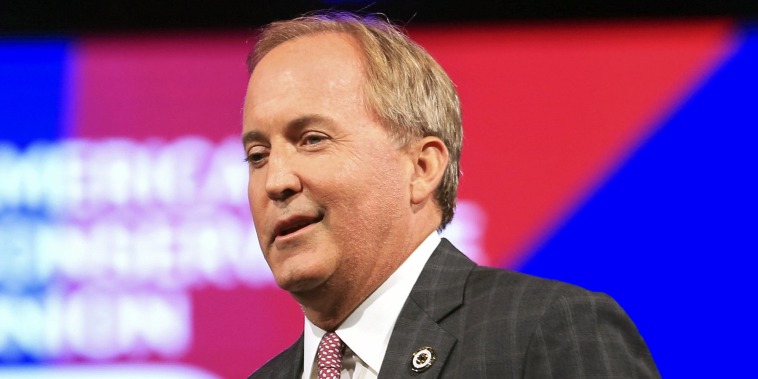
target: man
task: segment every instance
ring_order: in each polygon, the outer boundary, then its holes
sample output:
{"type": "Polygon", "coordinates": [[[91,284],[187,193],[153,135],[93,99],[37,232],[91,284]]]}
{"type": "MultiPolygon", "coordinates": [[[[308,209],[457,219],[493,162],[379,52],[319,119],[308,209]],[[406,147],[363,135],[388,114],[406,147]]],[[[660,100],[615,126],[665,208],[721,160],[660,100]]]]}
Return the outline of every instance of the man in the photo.
{"type": "Polygon", "coordinates": [[[646,346],[631,321],[611,298],[568,285],[501,270],[478,267],[436,232],[452,220],[458,181],[462,133],[459,100],[450,79],[431,57],[392,26],[380,20],[332,12],[266,26],[248,61],[251,74],[244,106],[243,141],[249,165],[249,201],[261,248],[279,286],[288,291],[301,305],[306,318],[303,336],[292,346],[253,374],[251,378],[362,378],[657,377],[657,371],[646,346]]]}

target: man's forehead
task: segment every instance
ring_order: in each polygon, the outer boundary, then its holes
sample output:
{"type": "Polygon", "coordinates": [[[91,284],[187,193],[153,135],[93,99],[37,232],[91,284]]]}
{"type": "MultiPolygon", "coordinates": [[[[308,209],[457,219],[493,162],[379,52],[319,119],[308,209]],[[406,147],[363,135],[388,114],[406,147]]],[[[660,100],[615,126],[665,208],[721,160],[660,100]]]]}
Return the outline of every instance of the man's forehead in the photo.
{"type": "Polygon", "coordinates": [[[362,67],[363,61],[362,51],[357,40],[346,32],[321,32],[299,36],[278,45],[265,54],[255,67],[251,75],[253,77],[267,77],[272,71],[293,66],[300,66],[314,70],[318,70],[322,64],[329,63],[333,64],[335,60],[345,64],[349,64],[362,67]]]}
{"type": "MultiPolygon", "coordinates": [[[[275,114],[282,108],[292,109],[293,102],[306,108],[312,107],[324,102],[337,102],[356,97],[362,97],[362,83],[364,79],[361,56],[356,43],[352,42],[352,38],[342,33],[320,33],[299,37],[279,45],[263,57],[252,73],[248,85],[244,108],[244,119],[246,126],[255,118],[275,114]]],[[[308,113],[309,109],[301,109],[303,113],[308,113]]]]}

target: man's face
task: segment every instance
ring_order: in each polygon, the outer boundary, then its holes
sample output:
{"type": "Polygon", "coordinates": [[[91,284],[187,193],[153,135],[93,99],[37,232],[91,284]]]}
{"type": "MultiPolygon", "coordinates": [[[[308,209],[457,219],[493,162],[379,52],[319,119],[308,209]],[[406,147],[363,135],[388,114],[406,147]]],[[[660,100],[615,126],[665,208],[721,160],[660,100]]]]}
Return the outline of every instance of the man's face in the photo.
{"type": "Polygon", "coordinates": [[[260,61],[250,78],[244,107],[243,140],[249,163],[249,201],[257,234],[265,257],[279,285],[290,292],[301,293],[325,287],[332,289],[360,287],[378,275],[387,275],[386,257],[404,243],[403,227],[407,230],[411,212],[410,189],[413,167],[409,155],[391,138],[386,130],[364,107],[362,86],[364,82],[360,51],[352,39],[344,34],[324,33],[295,39],[277,46],[260,61]]]}

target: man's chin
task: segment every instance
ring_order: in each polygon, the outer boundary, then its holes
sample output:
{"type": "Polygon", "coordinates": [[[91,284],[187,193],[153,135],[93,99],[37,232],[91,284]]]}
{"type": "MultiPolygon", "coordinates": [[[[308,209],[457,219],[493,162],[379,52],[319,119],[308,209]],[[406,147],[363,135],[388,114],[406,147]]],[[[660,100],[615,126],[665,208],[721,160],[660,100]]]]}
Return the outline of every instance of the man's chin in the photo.
{"type": "Polygon", "coordinates": [[[317,290],[322,286],[325,281],[324,277],[314,275],[310,276],[302,275],[292,276],[284,278],[276,277],[276,281],[279,287],[289,292],[297,297],[304,296],[317,290]]]}

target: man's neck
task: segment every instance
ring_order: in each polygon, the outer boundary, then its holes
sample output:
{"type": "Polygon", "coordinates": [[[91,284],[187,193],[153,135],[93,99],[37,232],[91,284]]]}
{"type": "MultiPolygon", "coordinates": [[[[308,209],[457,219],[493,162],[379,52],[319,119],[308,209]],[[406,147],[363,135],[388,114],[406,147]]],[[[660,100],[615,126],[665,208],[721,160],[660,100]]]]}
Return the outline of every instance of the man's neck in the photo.
{"type": "MultiPolygon", "coordinates": [[[[310,291],[292,294],[301,307],[305,315],[313,324],[326,331],[333,331],[364,301],[405,261],[414,249],[409,250],[398,258],[380,265],[376,265],[377,270],[375,274],[368,276],[367,281],[354,286],[348,286],[353,290],[342,293],[338,293],[332,290],[329,281],[315,289],[310,291]]],[[[345,289],[346,286],[339,286],[345,289]]]]}
{"type": "Polygon", "coordinates": [[[371,267],[342,267],[346,270],[353,270],[353,274],[364,274],[362,275],[353,275],[344,272],[335,273],[334,277],[347,278],[353,282],[346,285],[335,285],[330,278],[321,285],[311,290],[291,293],[301,307],[308,320],[320,328],[327,331],[333,331],[343,323],[348,316],[391,276],[435,228],[430,226],[422,228],[400,243],[388,246],[378,254],[371,267]]]}

